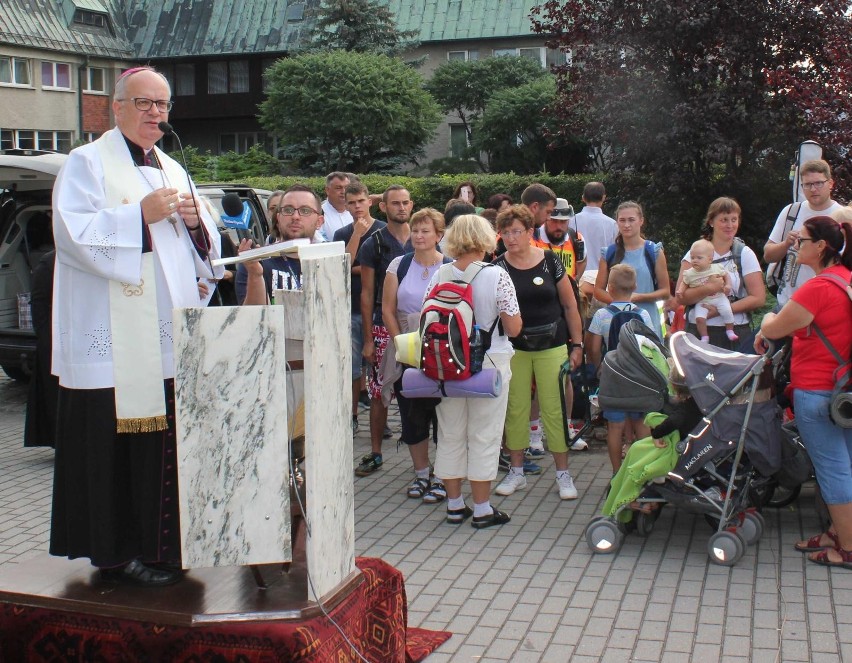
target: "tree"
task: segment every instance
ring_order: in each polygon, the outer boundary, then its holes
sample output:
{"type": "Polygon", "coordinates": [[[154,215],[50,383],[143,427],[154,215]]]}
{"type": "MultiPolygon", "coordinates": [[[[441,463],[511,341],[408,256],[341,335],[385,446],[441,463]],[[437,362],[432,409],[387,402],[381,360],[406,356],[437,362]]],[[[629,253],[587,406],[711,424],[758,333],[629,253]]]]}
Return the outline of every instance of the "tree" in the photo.
{"type": "MultiPolygon", "coordinates": [[[[465,61],[452,60],[442,64],[436,69],[426,87],[441,107],[443,113],[453,113],[458,116],[467,134],[469,144],[473,144],[473,126],[482,115],[491,96],[496,92],[503,89],[517,87],[533,81],[546,75],[539,63],[531,59],[522,57],[495,57],[481,60],[465,61]]],[[[482,168],[486,165],[478,159],[478,154],[473,154],[482,168]]]]}
{"type": "Polygon", "coordinates": [[[413,48],[420,43],[415,40],[418,31],[399,31],[396,27],[395,17],[385,4],[377,0],[324,0],[316,11],[316,21],[311,36],[311,46],[321,50],[343,50],[353,52],[370,52],[394,56],[413,48]]]}
{"type": "Polygon", "coordinates": [[[846,95],[841,106],[846,106],[852,62],[848,37],[852,25],[846,0],[771,0],[763,3],[722,0],[623,0],[603,4],[594,0],[549,1],[534,10],[534,30],[554,36],[548,45],[572,50],[572,65],[558,70],[561,102],[553,108],[564,132],[580,132],[610,157],[609,166],[615,170],[648,173],[652,178],[652,193],[679,196],[685,201],[699,199],[701,207],[718,191],[736,192],[738,185],[761,170],[784,176],[794,148],[802,139],[815,135],[843,144],[834,148],[847,149],[851,145],[849,127],[838,133],[830,130],[842,121],[834,96],[839,78],[846,95]]]}
{"type": "Polygon", "coordinates": [[[575,141],[569,141],[557,135],[555,144],[550,138],[558,133],[551,120],[545,113],[546,108],[555,102],[557,89],[555,76],[549,74],[520,86],[500,89],[490,96],[481,117],[473,122],[473,146],[476,151],[489,152],[489,168],[494,172],[511,171],[524,174],[581,170],[585,162],[586,146],[575,141]]]}
{"type": "Polygon", "coordinates": [[[392,168],[402,162],[416,160],[441,120],[437,104],[424,90],[421,76],[402,61],[382,55],[336,51],[307,54],[280,60],[268,70],[268,97],[260,106],[260,123],[289,146],[288,152],[302,171],[326,173],[335,170],[362,172],[392,168]]]}

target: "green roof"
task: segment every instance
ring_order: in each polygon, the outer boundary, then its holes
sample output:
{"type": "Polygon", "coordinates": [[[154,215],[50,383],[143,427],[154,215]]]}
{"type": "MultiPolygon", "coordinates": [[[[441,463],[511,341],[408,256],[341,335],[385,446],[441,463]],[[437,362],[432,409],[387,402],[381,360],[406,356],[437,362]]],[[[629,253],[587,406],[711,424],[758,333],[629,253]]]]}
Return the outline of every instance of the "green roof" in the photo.
{"type": "Polygon", "coordinates": [[[400,31],[417,30],[420,42],[447,41],[526,36],[533,35],[530,13],[534,6],[541,4],[541,0],[387,0],[387,6],[395,16],[400,31]]]}
{"type": "MultiPolygon", "coordinates": [[[[139,60],[170,59],[191,56],[215,56],[254,53],[280,54],[297,50],[306,43],[313,24],[312,11],[322,0],[0,0],[0,42],[61,51],[139,60]],[[112,29],[81,27],[72,22],[73,8],[108,13],[112,29]]],[[[530,10],[541,0],[385,0],[401,31],[415,30],[422,43],[445,41],[531,36],[530,10]]]]}

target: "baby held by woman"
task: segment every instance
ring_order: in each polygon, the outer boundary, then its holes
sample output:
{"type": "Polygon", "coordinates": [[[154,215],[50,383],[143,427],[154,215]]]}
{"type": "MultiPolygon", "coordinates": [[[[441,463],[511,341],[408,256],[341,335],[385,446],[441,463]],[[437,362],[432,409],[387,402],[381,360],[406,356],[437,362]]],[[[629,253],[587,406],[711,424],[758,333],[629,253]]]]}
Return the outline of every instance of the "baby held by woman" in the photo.
{"type": "Polygon", "coordinates": [[[701,239],[692,244],[690,254],[691,268],[684,271],[682,281],[677,296],[682,294],[682,288],[691,288],[707,284],[713,279],[721,279],[723,283],[723,290],[703,299],[695,305],[695,323],[703,342],[709,342],[709,337],[707,328],[708,306],[715,307],[725,324],[727,338],[731,341],[736,341],[739,337],[734,331],[734,318],[730,303],[727,297],[733,291],[729,273],[721,264],[713,262],[714,246],[710,241],[701,239]]]}

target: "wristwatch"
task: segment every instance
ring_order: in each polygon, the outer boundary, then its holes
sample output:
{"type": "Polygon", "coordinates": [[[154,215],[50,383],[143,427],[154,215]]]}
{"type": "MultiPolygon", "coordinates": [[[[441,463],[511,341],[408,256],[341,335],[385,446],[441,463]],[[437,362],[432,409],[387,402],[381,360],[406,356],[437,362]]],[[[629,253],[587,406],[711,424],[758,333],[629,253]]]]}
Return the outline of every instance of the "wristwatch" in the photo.
{"type": "Polygon", "coordinates": [[[577,348],[584,349],[584,344],[582,343],[571,343],[570,346],[571,349],[577,348]]]}

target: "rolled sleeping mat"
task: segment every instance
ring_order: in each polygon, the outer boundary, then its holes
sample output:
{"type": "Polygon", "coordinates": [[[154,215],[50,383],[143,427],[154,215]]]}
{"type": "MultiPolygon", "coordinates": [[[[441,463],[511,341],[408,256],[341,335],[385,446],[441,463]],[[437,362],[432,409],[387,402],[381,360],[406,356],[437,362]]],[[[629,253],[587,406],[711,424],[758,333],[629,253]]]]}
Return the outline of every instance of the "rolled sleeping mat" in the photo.
{"type": "Polygon", "coordinates": [[[427,377],[418,369],[409,368],[404,371],[402,379],[402,395],[408,398],[442,398],[446,397],[469,398],[495,398],[501,393],[502,385],[502,379],[499,370],[492,368],[484,369],[466,380],[448,381],[443,382],[443,392],[440,383],[427,377]]]}
{"type": "Polygon", "coordinates": [[[830,418],[836,425],[845,428],[852,428],[852,393],[848,392],[840,392],[830,400],[830,418]]]}
{"type": "Polygon", "coordinates": [[[395,355],[396,361],[401,364],[418,368],[420,367],[422,347],[421,338],[419,331],[415,331],[398,335],[394,337],[395,355]]]}

